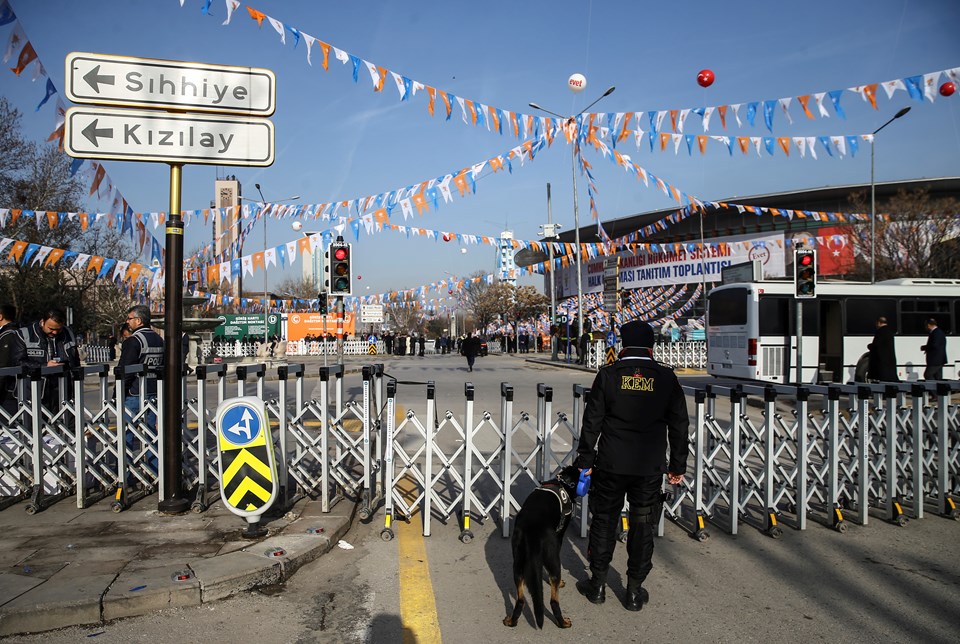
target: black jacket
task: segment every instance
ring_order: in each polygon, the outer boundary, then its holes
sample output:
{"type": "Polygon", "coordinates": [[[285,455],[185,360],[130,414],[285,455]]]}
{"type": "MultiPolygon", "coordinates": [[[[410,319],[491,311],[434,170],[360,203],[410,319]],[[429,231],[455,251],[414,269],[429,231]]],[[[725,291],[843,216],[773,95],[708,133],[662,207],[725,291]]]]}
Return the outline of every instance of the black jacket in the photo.
{"type": "Polygon", "coordinates": [[[577,468],[592,468],[617,474],[650,476],[667,472],[685,474],[689,447],[688,442],[689,420],[684,394],[676,375],[671,369],[656,362],[646,349],[627,348],[616,363],[600,369],[588,394],[578,449],[577,468]],[[666,459],[669,437],[669,465],[666,459]]]}
{"type": "Polygon", "coordinates": [[[927,343],[920,348],[926,353],[926,366],[936,367],[945,365],[947,363],[946,344],[946,336],[943,330],[938,326],[932,329],[929,333],[927,343]]]}
{"type": "MultiPolygon", "coordinates": [[[[121,346],[121,353],[118,363],[118,367],[140,364],[150,367],[161,367],[164,363],[164,341],[151,327],[140,327],[134,331],[132,335],[125,339],[121,346]]],[[[124,376],[124,396],[140,396],[138,375],[124,376]]],[[[147,376],[146,396],[156,396],[156,375],[147,376]]]]}
{"type": "Polygon", "coordinates": [[[895,337],[893,328],[888,325],[884,325],[876,330],[873,340],[868,346],[870,359],[868,371],[868,377],[873,380],[884,382],[899,382],[897,371],[897,361],[895,353],[895,337]]]}

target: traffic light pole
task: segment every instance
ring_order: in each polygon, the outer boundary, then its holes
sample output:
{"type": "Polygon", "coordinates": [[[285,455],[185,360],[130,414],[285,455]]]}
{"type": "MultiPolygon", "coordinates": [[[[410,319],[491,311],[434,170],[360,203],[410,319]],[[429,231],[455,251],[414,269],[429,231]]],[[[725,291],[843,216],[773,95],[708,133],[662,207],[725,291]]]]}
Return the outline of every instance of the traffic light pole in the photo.
{"type": "Polygon", "coordinates": [[[343,336],[344,326],[344,296],[337,296],[335,308],[336,312],[337,336],[337,345],[338,365],[343,366],[344,346],[343,336]]]}
{"type": "Polygon", "coordinates": [[[803,362],[802,342],[803,338],[803,318],[802,314],[803,306],[803,299],[796,299],[796,320],[797,342],[797,385],[799,386],[803,384],[802,372],[803,362]]]}

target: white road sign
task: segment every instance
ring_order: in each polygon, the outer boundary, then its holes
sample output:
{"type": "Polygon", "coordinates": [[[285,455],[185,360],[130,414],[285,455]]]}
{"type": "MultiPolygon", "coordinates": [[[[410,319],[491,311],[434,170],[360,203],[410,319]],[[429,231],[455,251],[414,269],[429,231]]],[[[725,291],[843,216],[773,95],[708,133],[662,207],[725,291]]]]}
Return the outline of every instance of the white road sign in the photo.
{"type": "Polygon", "coordinates": [[[72,52],[66,58],[66,97],[72,101],[81,103],[220,113],[234,113],[255,116],[271,116],[276,106],[276,82],[274,73],[268,69],[194,63],[77,52],[72,52]]]}
{"type": "Polygon", "coordinates": [[[361,323],[384,323],[384,314],[383,305],[361,305],[360,318],[361,323]]]}
{"type": "Polygon", "coordinates": [[[125,110],[113,110],[101,108],[71,108],[66,113],[64,146],[67,153],[72,157],[85,158],[225,165],[268,166],[274,162],[274,126],[268,119],[191,114],[175,114],[153,111],[125,110]]]}

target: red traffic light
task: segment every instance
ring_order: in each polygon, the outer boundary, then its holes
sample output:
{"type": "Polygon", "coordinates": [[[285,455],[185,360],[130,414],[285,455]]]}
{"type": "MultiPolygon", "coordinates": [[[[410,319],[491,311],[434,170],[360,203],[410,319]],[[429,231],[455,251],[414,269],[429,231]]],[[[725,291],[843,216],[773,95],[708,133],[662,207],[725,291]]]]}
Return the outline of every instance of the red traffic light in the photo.
{"type": "Polygon", "coordinates": [[[813,265],[814,257],[812,254],[803,254],[799,256],[800,265],[805,267],[813,265]]]}
{"type": "Polygon", "coordinates": [[[334,259],[341,261],[347,259],[348,255],[348,248],[341,247],[334,250],[334,259]]]}

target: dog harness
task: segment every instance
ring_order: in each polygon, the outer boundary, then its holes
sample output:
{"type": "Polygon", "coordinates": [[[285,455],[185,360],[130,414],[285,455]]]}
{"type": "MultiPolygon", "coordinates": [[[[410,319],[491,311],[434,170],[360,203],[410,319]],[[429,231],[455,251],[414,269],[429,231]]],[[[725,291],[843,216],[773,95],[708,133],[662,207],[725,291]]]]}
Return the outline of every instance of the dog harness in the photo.
{"type": "Polygon", "coordinates": [[[561,518],[556,530],[559,533],[563,532],[573,512],[573,499],[565,487],[561,484],[555,481],[549,481],[542,484],[538,489],[552,493],[557,499],[560,504],[561,512],[561,518]]]}

